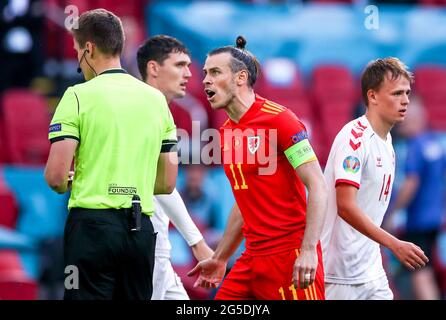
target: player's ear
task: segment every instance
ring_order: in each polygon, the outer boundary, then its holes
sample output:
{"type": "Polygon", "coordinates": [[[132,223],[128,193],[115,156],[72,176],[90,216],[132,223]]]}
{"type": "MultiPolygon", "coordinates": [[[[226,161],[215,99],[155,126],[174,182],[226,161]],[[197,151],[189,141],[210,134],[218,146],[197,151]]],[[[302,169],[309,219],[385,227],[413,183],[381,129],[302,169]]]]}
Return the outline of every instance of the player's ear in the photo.
{"type": "Polygon", "coordinates": [[[377,102],[377,92],[371,89],[370,88],[367,92],[368,103],[369,105],[374,104],[378,103],[377,102]]]}
{"type": "Polygon", "coordinates": [[[85,45],[85,49],[87,57],[91,58],[95,58],[93,57],[95,52],[95,47],[93,43],[89,41],[87,41],[85,45]]]}
{"type": "Polygon", "coordinates": [[[239,71],[237,76],[236,79],[236,84],[240,86],[248,82],[248,80],[249,76],[247,71],[246,70],[242,70],[240,71],[239,71]]]}
{"type": "Polygon", "coordinates": [[[156,61],[152,60],[151,60],[147,62],[147,67],[146,65],[147,70],[147,74],[148,76],[156,78],[158,75],[159,69],[159,65],[156,61]]]}

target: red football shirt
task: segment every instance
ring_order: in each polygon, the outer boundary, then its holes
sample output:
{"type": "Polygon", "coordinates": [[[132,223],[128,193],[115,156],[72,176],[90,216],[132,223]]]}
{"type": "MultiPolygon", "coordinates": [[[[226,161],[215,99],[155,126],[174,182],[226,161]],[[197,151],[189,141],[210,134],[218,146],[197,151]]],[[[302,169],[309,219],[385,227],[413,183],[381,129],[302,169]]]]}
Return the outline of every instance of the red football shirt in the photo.
{"type": "Polygon", "coordinates": [[[306,192],[304,186],[283,152],[300,141],[307,138],[306,129],[294,113],[282,106],[256,95],[256,100],[246,113],[242,117],[238,123],[228,119],[220,129],[222,155],[225,173],[230,182],[236,200],[244,220],[243,233],[246,239],[246,250],[253,255],[260,255],[269,254],[300,247],[306,225],[306,192]]]}

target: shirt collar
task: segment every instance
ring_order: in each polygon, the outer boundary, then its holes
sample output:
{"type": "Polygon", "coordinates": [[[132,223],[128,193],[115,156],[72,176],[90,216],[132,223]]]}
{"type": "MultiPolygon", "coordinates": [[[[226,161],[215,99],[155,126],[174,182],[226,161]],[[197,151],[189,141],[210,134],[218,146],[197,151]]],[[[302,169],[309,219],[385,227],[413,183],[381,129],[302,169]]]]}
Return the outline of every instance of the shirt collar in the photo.
{"type": "Polygon", "coordinates": [[[110,69],[106,70],[99,74],[99,75],[108,74],[121,73],[125,74],[129,73],[125,70],[121,68],[117,68],[119,69],[110,69]]]}

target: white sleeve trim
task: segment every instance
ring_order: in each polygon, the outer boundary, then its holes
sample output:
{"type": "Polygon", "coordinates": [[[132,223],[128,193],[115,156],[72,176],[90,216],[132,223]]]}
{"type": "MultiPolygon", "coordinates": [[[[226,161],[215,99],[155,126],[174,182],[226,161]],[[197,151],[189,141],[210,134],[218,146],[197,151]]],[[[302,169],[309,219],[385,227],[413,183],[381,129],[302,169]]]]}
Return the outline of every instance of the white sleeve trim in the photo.
{"type": "Polygon", "coordinates": [[[183,200],[180,195],[176,188],[172,193],[167,195],[159,195],[155,196],[157,201],[178,231],[179,231],[188,244],[189,246],[193,246],[203,239],[203,237],[201,233],[191,218],[188,212],[183,200]]]}

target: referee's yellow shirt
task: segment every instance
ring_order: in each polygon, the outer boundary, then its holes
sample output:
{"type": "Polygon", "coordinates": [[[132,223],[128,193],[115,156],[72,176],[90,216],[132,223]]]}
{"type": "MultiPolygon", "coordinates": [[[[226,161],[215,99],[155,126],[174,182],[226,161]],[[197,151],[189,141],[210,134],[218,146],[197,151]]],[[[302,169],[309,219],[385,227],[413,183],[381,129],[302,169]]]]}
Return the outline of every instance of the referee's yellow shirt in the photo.
{"type": "Polygon", "coordinates": [[[138,194],[142,201],[142,211],[151,216],[154,210],[153,196],[158,160],[161,150],[176,144],[176,128],[164,95],[158,90],[131,76],[121,69],[107,70],[89,81],[68,88],[57,107],[49,128],[49,140],[53,143],[62,139],[75,139],[79,141],[75,156],[75,174],[68,208],[78,207],[83,208],[100,209],[115,208],[130,208],[132,195],[138,194]]]}

